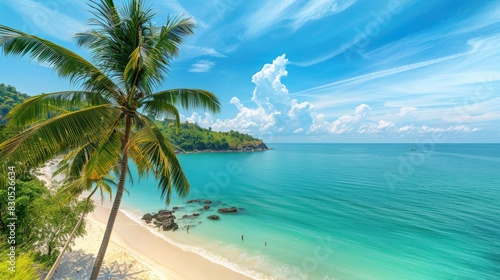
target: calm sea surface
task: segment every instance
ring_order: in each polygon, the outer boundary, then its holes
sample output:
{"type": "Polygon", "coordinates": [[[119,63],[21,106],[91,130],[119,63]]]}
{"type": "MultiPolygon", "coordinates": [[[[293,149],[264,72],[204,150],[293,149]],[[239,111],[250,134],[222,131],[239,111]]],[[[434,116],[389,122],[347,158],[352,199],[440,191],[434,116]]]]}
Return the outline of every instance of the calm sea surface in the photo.
{"type": "MultiPolygon", "coordinates": [[[[169,207],[178,206],[182,208],[175,213],[180,230],[163,234],[166,240],[236,270],[256,278],[297,279],[500,279],[500,144],[433,144],[418,146],[411,144],[270,144],[273,150],[253,153],[219,153],[178,155],[192,188],[190,196],[180,199],[175,194],[169,207]],[[187,199],[211,199],[211,210],[200,210],[204,203],[186,204],[187,199]],[[218,214],[216,209],[231,206],[244,209],[236,214],[218,214]],[[201,213],[201,217],[182,219],[183,214],[201,213]],[[216,213],[222,220],[210,221],[207,217],[216,213]],[[191,231],[187,234],[185,228],[189,223],[191,231]]],[[[166,208],[153,178],[135,179],[133,186],[127,186],[130,196],[125,195],[123,207],[131,217],[166,208]]]]}

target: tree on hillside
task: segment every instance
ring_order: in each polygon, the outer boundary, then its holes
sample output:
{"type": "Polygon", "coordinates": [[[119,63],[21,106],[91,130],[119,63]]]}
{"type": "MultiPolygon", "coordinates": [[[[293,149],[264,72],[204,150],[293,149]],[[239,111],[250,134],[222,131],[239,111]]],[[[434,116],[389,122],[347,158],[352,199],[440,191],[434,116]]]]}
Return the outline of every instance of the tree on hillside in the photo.
{"type": "Polygon", "coordinates": [[[167,204],[173,187],[179,195],[184,196],[189,192],[189,185],[170,143],[148,115],[162,116],[171,115],[176,118],[176,125],[179,126],[179,115],[176,104],[184,108],[199,107],[215,112],[220,111],[220,102],[212,92],[196,89],[176,89],[153,92],[164,81],[172,60],[178,53],[180,45],[186,36],[193,34],[194,22],[186,18],[169,18],[164,26],[158,27],[152,23],[154,13],[139,0],[131,0],[119,9],[112,0],[95,0],[90,5],[93,13],[96,17],[90,21],[91,29],[75,36],[78,45],[88,48],[92,55],[92,63],[75,53],[47,40],[4,26],[0,24],[0,45],[6,55],[28,56],[37,62],[49,64],[61,77],[66,77],[82,88],[78,90],[44,94],[30,98],[7,114],[7,127],[22,127],[23,131],[0,145],[0,161],[15,164],[23,163],[27,167],[36,166],[56,156],[70,151],[84,153],[88,155],[74,172],[80,172],[80,176],[91,179],[98,178],[115,170],[118,174],[118,186],[102,243],[94,264],[91,279],[97,279],[121,202],[130,158],[136,165],[141,176],[151,172],[158,180],[162,198],[166,196],[167,204]]]}
{"type": "Polygon", "coordinates": [[[28,95],[18,92],[14,86],[6,85],[2,83],[0,85],[0,124],[4,123],[3,122],[2,120],[10,110],[18,104],[22,103],[25,99],[29,97],[28,95]]]}

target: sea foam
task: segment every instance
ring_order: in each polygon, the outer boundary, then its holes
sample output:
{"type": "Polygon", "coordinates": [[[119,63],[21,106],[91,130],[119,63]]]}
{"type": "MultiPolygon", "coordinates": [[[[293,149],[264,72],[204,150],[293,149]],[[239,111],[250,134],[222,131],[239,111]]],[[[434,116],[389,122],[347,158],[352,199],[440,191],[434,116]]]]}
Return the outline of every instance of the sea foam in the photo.
{"type": "MultiPolygon", "coordinates": [[[[255,279],[276,279],[276,277],[270,276],[250,269],[237,263],[231,261],[225,257],[216,254],[210,251],[203,248],[184,244],[175,241],[164,234],[153,229],[140,219],[142,218],[129,211],[123,209],[119,209],[122,213],[142,227],[147,229],[153,234],[161,238],[167,242],[179,248],[184,251],[192,252],[212,262],[223,266],[234,271],[242,274],[248,277],[255,279]]],[[[265,257],[261,256],[258,256],[257,265],[262,265],[266,263],[265,257]]],[[[243,258],[251,257],[247,255],[239,256],[243,258]]]]}

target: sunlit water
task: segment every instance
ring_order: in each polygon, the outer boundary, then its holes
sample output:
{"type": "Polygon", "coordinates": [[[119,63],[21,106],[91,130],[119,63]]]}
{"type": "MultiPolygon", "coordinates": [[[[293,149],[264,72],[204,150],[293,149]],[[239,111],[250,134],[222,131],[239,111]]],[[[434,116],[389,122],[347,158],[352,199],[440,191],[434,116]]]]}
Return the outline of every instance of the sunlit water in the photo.
{"type": "MultiPolygon", "coordinates": [[[[180,229],[175,232],[165,232],[165,238],[179,246],[255,278],[300,279],[500,279],[500,144],[448,144],[417,146],[409,144],[271,144],[273,150],[253,153],[219,153],[178,155],[184,170],[191,184],[191,195],[181,199],[174,195],[169,207],[183,207],[175,213],[180,229]],[[199,210],[204,204],[186,204],[187,200],[197,198],[212,200],[211,210],[199,210]],[[217,208],[232,206],[244,208],[236,214],[217,214],[217,208]],[[192,219],[180,219],[183,214],[201,213],[200,217],[192,219]],[[222,218],[218,221],[207,220],[207,216],[216,214],[222,218]],[[189,235],[184,228],[188,223],[190,227],[189,235]]],[[[153,178],[139,180],[135,177],[133,186],[127,186],[130,196],[125,195],[123,207],[133,217],[166,208],[153,178]]]]}

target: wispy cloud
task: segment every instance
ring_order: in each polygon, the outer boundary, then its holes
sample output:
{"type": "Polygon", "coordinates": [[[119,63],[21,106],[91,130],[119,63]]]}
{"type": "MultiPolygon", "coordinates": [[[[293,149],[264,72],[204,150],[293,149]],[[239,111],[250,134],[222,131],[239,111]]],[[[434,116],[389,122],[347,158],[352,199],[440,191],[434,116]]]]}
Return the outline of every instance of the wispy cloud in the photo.
{"type": "Polygon", "coordinates": [[[319,63],[324,62],[337,56],[343,53],[349,48],[353,46],[355,42],[353,41],[352,41],[348,44],[340,46],[336,49],[326,54],[309,59],[310,60],[296,62],[294,61],[290,62],[290,64],[295,65],[302,67],[307,67],[318,64],[319,63]]]}
{"type": "Polygon", "coordinates": [[[29,24],[26,28],[28,28],[27,32],[36,34],[38,33],[42,33],[57,39],[68,41],[72,40],[72,37],[75,33],[80,32],[86,29],[85,25],[81,22],[60,12],[49,5],[44,5],[44,2],[38,2],[31,0],[18,1],[14,0],[7,0],[3,2],[8,5],[26,19],[29,24]]]}
{"type": "Polygon", "coordinates": [[[272,29],[282,27],[294,30],[298,29],[308,22],[318,20],[325,17],[342,12],[355,3],[355,0],[319,0],[315,1],[297,0],[286,0],[282,1],[268,1],[259,9],[247,18],[244,24],[245,29],[244,36],[250,38],[268,32],[272,29]]]}
{"type": "Polygon", "coordinates": [[[193,64],[192,63],[191,69],[187,70],[190,72],[209,72],[215,65],[215,63],[211,61],[205,60],[200,60],[193,64]]]}
{"type": "Polygon", "coordinates": [[[469,52],[463,53],[447,56],[441,58],[424,61],[401,66],[370,73],[347,79],[312,88],[305,91],[299,92],[293,95],[298,95],[310,92],[334,87],[339,86],[351,86],[367,82],[372,80],[389,76],[412,70],[431,65],[447,61],[453,59],[461,57],[469,54],[469,52]]]}
{"type": "MultiPolygon", "coordinates": [[[[367,60],[378,61],[372,65],[390,65],[393,63],[399,63],[407,59],[412,59],[425,53],[431,57],[440,53],[444,42],[476,36],[479,31],[490,29],[494,32],[499,28],[494,26],[500,24],[500,3],[495,2],[484,5],[482,9],[469,16],[457,21],[443,21],[440,25],[430,29],[426,29],[422,31],[389,43],[375,48],[370,48],[370,41],[379,39],[383,32],[378,33],[374,36],[366,36],[366,38],[362,38],[363,44],[359,43],[360,37],[366,30],[363,25],[351,27],[352,31],[352,38],[344,43],[337,43],[337,47],[324,54],[316,55],[306,60],[300,61],[293,61],[292,64],[303,67],[307,67],[327,61],[339,55],[343,54],[348,60],[352,59],[355,54],[361,56],[367,60]],[[359,49],[357,45],[364,45],[359,49]]],[[[388,28],[391,23],[403,23],[414,19],[410,9],[403,17],[404,13],[393,15],[389,18],[389,22],[387,26],[378,25],[379,28],[388,28]]],[[[406,0],[401,2],[402,7],[411,7],[411,1],[406,0]]],[[[374,17],[366,21],[366,27],[371,23],[377,23],[374,17]]],[[[372,12],[372,15],[377,14],[372,12]]]]}
{"type": "Polygon", "coordinates": [[[285,1],[268,1],[258,10],[248,17],[245,24],[246,31],[245,32],[245,37],[254,37],[259,34],[260,34],[271,26],[284,19],[285,14],[286,16],[286,10],[297,0],[287,0],[285,1]]]}
{"type": "Polygon", "coordinates": [[[162,0],[164,1],[159,1],[157,2],[171,11],[177,16],[179,16],[188,17],[192,19],[196,22],[198,26],[204,29],[208,28],[209,26],[207,23],[200,19],[194,16],[176,0],[162,0]]]}
{"type": "Polygon", "coordinates": [[[180,59],[185,59],[203,56],[207,56],[223,58],[227,56],[222,54],[213,48],[205,47],[190,45],[184,45],[181,50],[180,57],[180,59]]]}
{"type": "Polygon", "coordinates": [[[432,130],[421,128],[424,122],[427,127],[439,128],[446,132],[475,132],[479,129],[491,129],[493,122],[500,120],[500,98],[497,93],[500,87],[500,71],[492,61],[498,60],[500,56],[500,33],[487,37],[471,38],[464,45],[456,48],[468,49],[465,52],[377,71],[337,81],[292,94],[296,98],[305,98],[315,106],[315,110],[321,114],[320,123],[344,114],[347,108],[352,108],[358,104],[363,103],[369,104],[371,108],[369,120],[371,124],[364,127],[363,132],[378,131],[380,120],[396,123],[394,129],[415,133],[424,133],[432,130]],[[447,128],[465,125],[471,129],[447,129],[447,128]]]}
{"type": "Polygon", "coordinates": [[[298,10],[298,12],[293,15],[291,19],[291,28],[297,29],[308,22],[320,19],[324,17],[339,13],[345,10],[355,3],[355,0],[317,0],[315,1],[310,1],[298,10]]]}

